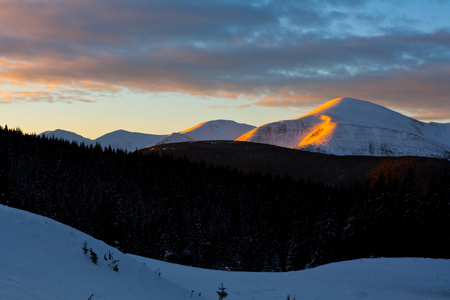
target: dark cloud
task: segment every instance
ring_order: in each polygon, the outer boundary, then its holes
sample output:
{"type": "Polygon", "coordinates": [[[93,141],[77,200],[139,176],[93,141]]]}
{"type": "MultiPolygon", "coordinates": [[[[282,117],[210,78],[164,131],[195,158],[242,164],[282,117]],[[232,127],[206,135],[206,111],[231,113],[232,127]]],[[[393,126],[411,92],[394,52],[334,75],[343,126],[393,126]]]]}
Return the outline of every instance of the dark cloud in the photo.
{"type": "MultiPolygon", "coordinates": [[[[301,106],[306,102],[348,96],[381,102],[390,100],[401,108],[424,106],[421,102],[426,96],[429,107],[444,107],[450,111],[446,98],[450,93],[448,82],[450,61],[450,29],[421,30],[413,19],[398,18],[394,23],[387,13],[368,8],[371,1],[320,1],[316,0],[302,1],[177,1],[155,0],[150,1],[88,0],[61,1],[51,0],[16,0],[0,2],[0,76],[8,83],[51,85],[64,89],[79,89],[94,92],[115,91],[125,88],[151,92],[170,91],[199,95],[244,96],[262,105],[285,106],[301,106]]],[[[58,97],[42,93],[35,98],[41,101],[59,101],[58,97]]]]}

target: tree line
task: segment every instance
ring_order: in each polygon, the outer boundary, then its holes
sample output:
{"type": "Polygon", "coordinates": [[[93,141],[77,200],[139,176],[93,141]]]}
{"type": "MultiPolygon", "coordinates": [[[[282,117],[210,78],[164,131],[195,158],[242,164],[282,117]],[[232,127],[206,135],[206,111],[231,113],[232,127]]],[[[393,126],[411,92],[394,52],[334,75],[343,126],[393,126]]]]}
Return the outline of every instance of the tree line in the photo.
{"type": "Polygon", "coordinates": [[[243,173],[224,167],[214,167],[202,162],[194,163],[185,158],[176,158],[154,154],[143,155],[94,146],[25,134],[19,129],[10,129],[0,127],[0,203],[46,216],[83,231],[123,251],[175,263],[215,269],[257,271],[277,271],[298,270],[331,262],[365,257],[404,256],[450,258],[450,177],[447,171],[436,177],[426,189],[416,187],[412,170],[404,179],[381,173],[376,184],[331,187],[324,183],[312,183],[287,177],[243,173]]]}

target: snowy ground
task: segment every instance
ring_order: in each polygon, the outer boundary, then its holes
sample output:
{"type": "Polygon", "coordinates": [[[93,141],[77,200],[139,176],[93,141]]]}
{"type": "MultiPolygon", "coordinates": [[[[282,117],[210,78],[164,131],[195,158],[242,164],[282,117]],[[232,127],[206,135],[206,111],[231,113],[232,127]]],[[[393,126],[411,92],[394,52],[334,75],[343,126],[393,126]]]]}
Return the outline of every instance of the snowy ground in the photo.
{"type": "Polygon", "coordinates": [[[137,256],[137,259],[153,269],[159,268],[163,277],[181,284],[187,288],[202,292],[202,295],[212,299],[217,298],[215,292],[221,281],[227,289],[229,295],[227,299],[268,299],[286,299],[287,295],[298,300],[311,299],[450,299],[450,261],[415,258],[398,258],[364,259],[330,264],[316,268],[302,271],[281,273],[267,273],[233,272],[207,270],[170,264],[137,256]]]}
{"type": "Polygon", "coordinates": [[[298,300],[313,299],[450,299],[450,260],[411,258],[389,259],[365,259],[336,263],[309,270],[284,273],[263,273],[215,271],[176,265],[136,256],[123,254],[100,241],[94,239],[74,229],[49,219],[26,212],[0,205],[0,300],[35,299],[87,299],[93,294],[92,300],[135,299],[217,299],[216,290],[222,282],[230,295],[226,299],[286,300],[287,295],[298,300]],[[83,254],[82,246],[85,241],[99,256],[98,265],[93,264],[88,256],[83,254]],[[102,257],[110,251],[114,253],[114,259],[119,260],[119,271],[115,273],[102,257]]]}

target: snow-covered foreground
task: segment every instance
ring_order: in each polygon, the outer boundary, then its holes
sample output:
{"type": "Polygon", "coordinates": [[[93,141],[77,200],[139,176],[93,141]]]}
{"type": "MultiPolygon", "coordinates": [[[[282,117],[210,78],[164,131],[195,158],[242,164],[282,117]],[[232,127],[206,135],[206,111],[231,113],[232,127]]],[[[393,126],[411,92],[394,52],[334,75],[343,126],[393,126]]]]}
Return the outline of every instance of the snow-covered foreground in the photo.
{"type": "Polygon", "coordinates": [[[222,282],[229,293],[227,299],[285,300],[288,295],[299,300],[310,299],[450,299],[450,260],[436,259],[407,258],[391,259],[364,259],[331,264],[317,268],[303,271],[283,273],[261,273],[216,271],[182,266],[136,256],[124,254],[102,242],[72,228],[49,219],[19,210],[0,205],[0,299],[87,299],[93,294],[92,300],[105,299],[217,299],[216,290],[222,282]],[[115,273],[102,257],[109,252],[113,252],[114,259],[119,260],[119,271],[115,273]],[[97,266],[90,260],[89,255],[84,255],[82,248],[84,242],[98,254],[99,260],[97,266]]]}
{"type": "Polygon", "coordinates": [[[196,291],[201,291],[204,296],[214,299],[219,283],[223,283],[229,294],[228,299],[256,299],[276,299],[285,300],[287,295],[298,300],[309,299],[417,299],[450,299],[450,260],[414,258],[396,258],[364,259],[335,263],[307,270],[294,272],[274,273],[231,272],[200,269],[172,264],[140,257],[135,257],[153,269],[159,269],[164,277],[196,291]]]}

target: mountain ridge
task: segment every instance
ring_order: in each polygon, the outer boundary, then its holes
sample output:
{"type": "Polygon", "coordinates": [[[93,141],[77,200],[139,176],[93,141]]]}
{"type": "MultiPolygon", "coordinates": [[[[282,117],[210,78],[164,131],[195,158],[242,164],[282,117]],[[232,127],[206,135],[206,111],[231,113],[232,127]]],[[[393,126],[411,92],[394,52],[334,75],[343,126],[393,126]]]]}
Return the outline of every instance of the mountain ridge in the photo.
{"type": "Polygon", "coordinates": [[[232,140],[268,144],[282,147],[342,156],[411,156],[432,157],[450,159],[450,123],[422,122],[380,105],[368,101],[351,98],[337,98],[324,103],[309,113],[294,119],[277,121],[265,124],[258,127],[229,120],[220,119],[203,122],[184,130],[165,135],[156,135],[118,130],[104,135],[94,140],[87,139],[75,133],[61,130],[49,131],[39,134],[43,136],[52,136],[89,145],[98,143],[104,147],[110,146],[114,149],[133,151],[158,145],[185,142],[220,140],[232,140]]]}
{"type": "Polygon", "coordinates": [[[161,156],[171,156],[178,159],[186,158],[193,162],[219,167],[234,169],[245,174],[261,173],[264,177],[268,175],[282,177],[289,177],[295,180],[301,180],[316,183],[325,183],[331,186],[350,186],[356,183],[363,185],[373,185],[383,176],[402,181],[411,170],[415,175],[416,185],[426,189],[432,180],[444,174],[446,168],[450,171],[450,161],[445,159],[413,156],[397,157],[363,156],[340,156],[283,147],[268,144],[236,141],[197,141],[186,143],[176,143],[168,145],[156,145],[152,147],[139,150],[141,154],[157,153],[161,156]]]}
{"type": "Polygon", "coordinates": [[[130,152],[148,146],[166,135],[158,135],[133,132],[120,129],[103,135],[95,139],[86,138],[73,132],[60,129],[57,129],[53,131],[46,131],[39,134],[38,136],[51,138],[51,137],[78,143],[79,144],[90,145],[94,145],[98,144],[105,148],[110,147],[114,149],[118,149],[125,150],[130,152]]]}
{"type": "Polygon", "coordinates": [[[165,144],[192,141],[219,140],[233,140],[255,127],[251,125],[240,123],[230,120],[219,119],[219,120],[206,121],[184,130],[167,135],[160,135],[135,132],[131,132],[121,129],[105,134],[93,140],[84,137],[73,132],[60,129],[42,132],[39,136],[52,137],[70,141],[74,141],[79,144],[92,145],[99,144],[103,147],[110,147],[114,149],[119,149],[126,150],[130,152],[159,144],[165,144]]]}

